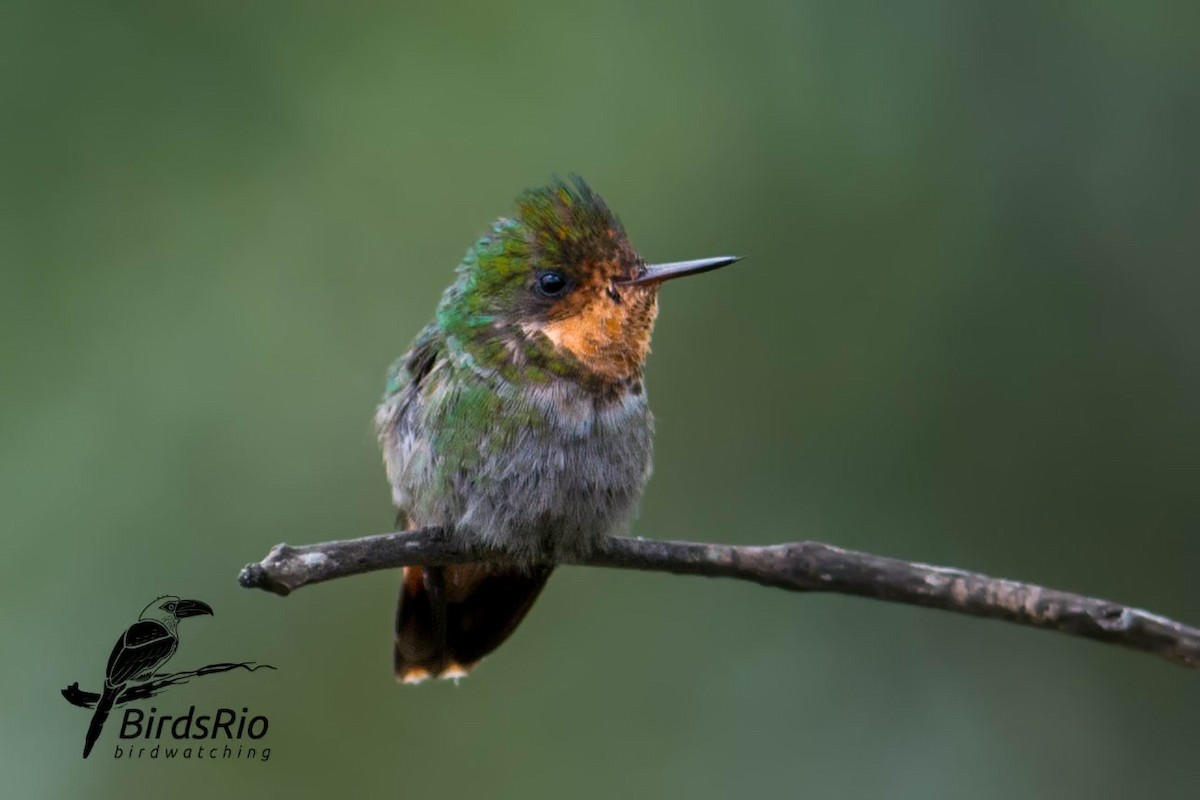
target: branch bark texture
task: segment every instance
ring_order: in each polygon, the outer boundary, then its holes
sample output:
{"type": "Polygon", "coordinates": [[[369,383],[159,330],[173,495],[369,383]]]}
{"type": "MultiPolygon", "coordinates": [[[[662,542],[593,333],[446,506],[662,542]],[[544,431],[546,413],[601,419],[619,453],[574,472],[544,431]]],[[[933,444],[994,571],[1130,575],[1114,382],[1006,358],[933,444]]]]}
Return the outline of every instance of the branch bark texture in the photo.
{"type": "MultiPolygon", "coordinates": [[[[1055,631],[1148,652],[1185,667],[1200,668],[1200,629],[1143,610],[1092,597],[958,569],[930,565],[854,551],[810,541],[764,546],[741,546],[614,537],[595,553],[571,564],[739,579],[793,591],[824,591],[933,608],[1055,631]]],[[[483,561],[505,561],[503,555],[483,550],[463,551],[452,546],[436,528],[300,546],[276,545],[262,561],[245,565],[238,579],[242,586],[286,595],[300,587],[361,573],[410,565],[436,565],[483,561]]]]}

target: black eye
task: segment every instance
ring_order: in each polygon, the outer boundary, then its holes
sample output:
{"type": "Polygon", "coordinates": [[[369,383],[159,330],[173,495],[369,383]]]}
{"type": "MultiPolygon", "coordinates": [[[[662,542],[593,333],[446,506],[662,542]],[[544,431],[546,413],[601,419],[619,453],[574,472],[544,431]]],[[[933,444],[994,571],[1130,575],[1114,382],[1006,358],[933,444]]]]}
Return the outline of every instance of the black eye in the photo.
{"type": "Polygon", "coordinates": [[[164,604],[163,609],[173,613],[175,609],[175,603],[171,602],[164,604]]]}
{"type": "Polygon", "coordinates": [[[556,271],[543,271],[538,274],[536,278],[536,288],[542,294],[549,297],[554,297],[561,296],[568,289],[568,281],[562,274],[556,271]]]}

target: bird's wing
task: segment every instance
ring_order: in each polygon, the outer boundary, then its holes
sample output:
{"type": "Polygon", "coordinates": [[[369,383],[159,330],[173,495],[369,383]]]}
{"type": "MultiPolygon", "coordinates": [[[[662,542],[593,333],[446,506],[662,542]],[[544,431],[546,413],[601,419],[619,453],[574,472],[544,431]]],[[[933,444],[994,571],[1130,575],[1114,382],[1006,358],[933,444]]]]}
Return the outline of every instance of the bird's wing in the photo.
{"type": "Polygon", "coordinates": [[[402,404],[418,391],[422,381],[432,370],[444,345],[444,341],[441,331],[434,322],[422,330],[407,353],[399,359],[389,368],[384,402],[398,401],[402,404]]]}
{"type": "Polygon", "coordinates": [[[177,639],[165,625],[153,620],[141,620],[129,627],[116,643],[108,661],[106,673],[106,682],[114,686],[128,681],[147,671],[155,668],[172,655],[177,644],[177,639]]]}
{"type": "Polygon", "coordinates": [[[398,527],[407,527],[406,514],[407,498],[399,488],[400,476],[417,445],[416,426],[421,403],[421,395],[428,378],[439,364],[445,345],[443,336],[436,323],[428,326],[420,333],[410,350],[389,369],[385,397],[376,414],[376,428],[383,451],[390,481],[395,489],[394,496],[399,512],[398,527]]]}

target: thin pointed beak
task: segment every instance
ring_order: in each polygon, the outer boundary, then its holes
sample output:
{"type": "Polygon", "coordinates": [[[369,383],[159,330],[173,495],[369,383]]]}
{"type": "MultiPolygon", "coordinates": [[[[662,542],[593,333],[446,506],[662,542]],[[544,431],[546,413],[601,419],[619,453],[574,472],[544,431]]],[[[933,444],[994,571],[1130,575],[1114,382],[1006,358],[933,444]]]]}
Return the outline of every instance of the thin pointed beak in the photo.
{"type": "Polygon", "coordinates": [[[624,281],[618,281],[622,285],[636,285],[656,283],[679,277],[701,273],[721,268],[739,261],[743,257],[735,256],[723,256],[717,257],[644,266],[634,278],[624,281]]]}
{"type": "Polygon", "coordinates": [[[177,617],[181,618],[200,615],[212,615],[213,611],[209,605],[199,600],[194,600],[184,599],[177,603],[175,613],[177,617]]]}

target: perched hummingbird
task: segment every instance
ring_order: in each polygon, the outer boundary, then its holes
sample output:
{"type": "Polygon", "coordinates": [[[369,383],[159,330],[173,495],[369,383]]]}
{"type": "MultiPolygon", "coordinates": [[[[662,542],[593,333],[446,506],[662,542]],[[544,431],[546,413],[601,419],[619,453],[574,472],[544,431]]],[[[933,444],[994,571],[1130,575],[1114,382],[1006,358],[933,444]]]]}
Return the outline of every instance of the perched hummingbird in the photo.
{"type": "Polygon", "coordinates": [[[389,371],[385,395],[376,415],[376,427],[401,529],[439,527],[461,547],[486,546],[503,552],[507,563],[405,568],[395,623],[394,664],[397,681],[408,683],[431,677],[462,677],[509,636],[529,610],[559,560],[584,555],[629,524],[651,471],[653,421],[642,380],[662,281],[731,265],[733,256],[648,266],[632,247],[619,220],[581,178],[575,177],[523,193],[513,218],[501,218],[467,252],[431,323],[389,371]]]}

